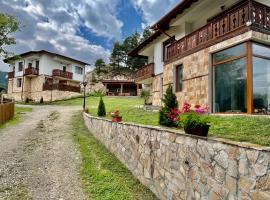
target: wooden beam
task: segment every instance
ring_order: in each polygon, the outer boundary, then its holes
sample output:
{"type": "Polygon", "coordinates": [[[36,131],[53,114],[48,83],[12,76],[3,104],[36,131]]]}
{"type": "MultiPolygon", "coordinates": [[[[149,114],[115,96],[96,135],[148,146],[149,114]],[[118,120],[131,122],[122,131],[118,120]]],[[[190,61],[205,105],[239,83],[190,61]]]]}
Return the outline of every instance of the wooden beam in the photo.
{"type": "Polygon", "coordinates": [[[252,43],[253,42],[249,41],[247,43],[247,76],[247,112],[248,114],[252,114],[254,111],[253,93],[253,67],[252,50],[252,43]]]}

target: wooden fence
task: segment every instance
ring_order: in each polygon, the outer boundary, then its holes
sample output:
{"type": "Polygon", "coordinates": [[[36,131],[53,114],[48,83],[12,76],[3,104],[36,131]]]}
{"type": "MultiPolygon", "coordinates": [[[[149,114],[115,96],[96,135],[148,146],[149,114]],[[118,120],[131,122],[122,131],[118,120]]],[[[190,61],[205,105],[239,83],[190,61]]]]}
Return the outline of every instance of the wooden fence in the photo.
{"type": "Polygon", "coordinates": [[[5,123],[14,117],[15,107],[15,103],[13,102],[8,102],[6,103],[0,104],[0,125],[4,124],[5,123]]]}

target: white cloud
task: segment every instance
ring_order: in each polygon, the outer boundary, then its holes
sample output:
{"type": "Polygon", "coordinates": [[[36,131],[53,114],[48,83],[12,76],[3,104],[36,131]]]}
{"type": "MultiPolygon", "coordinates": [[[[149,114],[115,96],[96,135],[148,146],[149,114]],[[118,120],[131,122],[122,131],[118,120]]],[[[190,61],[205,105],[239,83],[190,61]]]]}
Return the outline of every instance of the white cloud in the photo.
{"type": "Polygon", "coordinates": [[[136,9],[141,13],[143,17],[144,23],[142,23],[142,26],[145,26],[145,22],[148,25],[152,25],[170,10],[178,3],[181,1],[177,0],[131,0],[131,1],[136,9]]]}
{"type": "MultiPolygon", "coordinates": [[[[104,58],[107,62],[111,51],[99,45],[96,45],[84,37],[79,35],[80,31],[80,27],[84,27],[96,35],[101,36],[109,40],[113,40],[120,39],[122,34],[121,29],[123,24],[116,16],[116,11],[118,3],[118,0],[49,0],[0,0],[0,12],[4,12],[16,16],[22,24],[22,29],[15,34],[17,44],[9,47],[10,51],[16,54],[31,50],[39,50],[43,49],[55,52],[76,58],[92,64],[98,58],[104,58]]],[[[4,66],[1,62],[0,66],[4,66]]],[[[6,71],[6,66],[4,68],[6,71]]]]}

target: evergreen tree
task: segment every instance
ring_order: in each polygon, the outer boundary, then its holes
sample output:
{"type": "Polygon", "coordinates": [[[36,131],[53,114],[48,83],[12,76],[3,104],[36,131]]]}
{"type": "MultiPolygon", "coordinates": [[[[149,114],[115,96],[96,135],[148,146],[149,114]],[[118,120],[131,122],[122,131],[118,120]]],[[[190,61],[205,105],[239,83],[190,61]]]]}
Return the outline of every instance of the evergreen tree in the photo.
{"type": "Polygon", "coordinates": [[[107,66],[106,65],[103,59],[101,58],[99,59],[97,59],[95,63],[95,68],[96,66],[97,73],[100,73],[101,69],[103,69],[107,66]]]}
{"type": "Polygon", "coordinates": [[[169,85],[166,91],[165,97],[162,100],[164,104],[163,108],[160,110],[159,115],[159,124],[167,126],[172,127],[176,126],[175,122],[171,120],[168,116],[168,114],[172,109],[177,108],[178,108],[178,104],[176,95],[173,93],[173,89],[172,85],[169,85]]]}
{"type": "Polygon", "coordinates": [[[105,105],[103,101],[103,99],[101,96],[100,99],[98,109],[98,113],[97,113],[99,117],[103,117],[106,116],[106,112],[105,105]]]}

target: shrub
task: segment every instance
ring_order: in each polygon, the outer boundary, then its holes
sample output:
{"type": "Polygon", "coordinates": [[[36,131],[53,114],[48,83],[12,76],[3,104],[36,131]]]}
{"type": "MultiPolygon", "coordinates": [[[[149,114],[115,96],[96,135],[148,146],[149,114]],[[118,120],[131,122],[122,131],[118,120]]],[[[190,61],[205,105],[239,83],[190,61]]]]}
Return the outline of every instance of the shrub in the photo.
{"type": "Polygon", "coordinates": [[[207,116],[203,116],[198,113],[194,111],[189,111],[191,112],[185,113],[180,116],[179,125],[180,126],[185,129],[190,128],[195,128],[199,126],[206,126],[209,122],[209,120],[207,116]]]}
{"type": "Polygon", "coordinates": [[[44,101],[43,102],[43,97],[41,97],[40,102],[42,105],[44,101]]]}
{"type": "Polygon", "coordinates": [[[105,96],[104,92],[101,90],[96,90],[90,94],[90,96],[97,97],[101,97],[105,96]]]}
{"type": "Polygon", "coordinates": [[[103,101],[103,99],[101,96],[100,99],[98,109],[98,113],[97,113],[99,117],[103,117],[106,116],[106,112],[105,105],[103,101]]]}
{"type": "Polygon", "coordinates": [[[149,90],[142,90],[141,94],[141,98],[145,99],[144,100],[144,105],[148,105],[149,104],[149,100],[151,95],[149,90]]]}
{"type": "Polygon", "coordinates": [[[169,85],[166,91],[165,97],[162,100],[164,104],[164,105],[160,111],[159,114],[159,124],[164,125],[170,127],[177,127],[178,125],[176,121],[172,120],[170,116],[170,112],[174,109],[176,109],[178,108],[178,104],[177,99],[173,91],[172,85],[169,85]]]}

